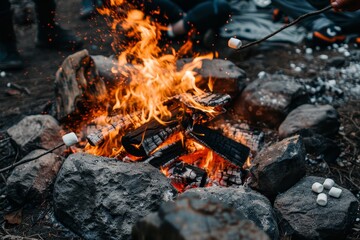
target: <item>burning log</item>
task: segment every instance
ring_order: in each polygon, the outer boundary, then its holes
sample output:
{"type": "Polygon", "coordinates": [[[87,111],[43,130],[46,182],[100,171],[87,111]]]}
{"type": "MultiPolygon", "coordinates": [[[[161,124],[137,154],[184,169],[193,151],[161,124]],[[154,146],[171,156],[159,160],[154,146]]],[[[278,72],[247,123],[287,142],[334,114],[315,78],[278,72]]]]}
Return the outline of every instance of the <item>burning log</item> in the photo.
{"type": "Polygon", "coordinates": [[[184,154],[186,152],[182,142],[181,141],[177,141],[177,142],[167,145],[164,147],[160,149],[153,154],[147,159],[144,161],[149,163],[153,166],[160,169],[161,168],[171,164],[172,163],[180,156],[184,154]]]}
{"type": "Polygon", "coordinates": [[[173,182],[176,185],[182,186],[186,186],[187,188],[196,187],[204,187],[206,183],[207,177],[207,173],[203,170],[194,166],[181,162],[177,162],[170,167],[168,171],[169,177],[173,182]]]}
{"type": "Polygon", "coordinates": [[[97,146],[101,144],[112,132],[121,130],[122,129],[127,129],[135,123],[140,121],[141,113],[139,112],[134,112],[136,113],[129,114],[124,116],[122,115],[114,117],[111,118],[111,123],[108,125],[95,132],[88,135],[87,138],[88,142],[93,146],[97,146]]]}
{"type": "Polygon", "coordinates": [[[195,124],[189,134],[189,135],[207,147],[211,149],[219,155],[237,166],[242,167],[246,161],[250,153],[250,149],[246,146],[224,136],[220,133],[216,131],[201,125],[195,124]]]}
{"type": "Polygon", "coordinates": [[[160,124],[156,119],[144,124],[138,128],[122,137],[122,144],[127,152],[135,156],[141,157],[150,156],[151,152],[161,145],[168,138],[175,133],[180,132],[182,127],[177,120],[173,120],[169,122],[165,125],[160,124]]]}

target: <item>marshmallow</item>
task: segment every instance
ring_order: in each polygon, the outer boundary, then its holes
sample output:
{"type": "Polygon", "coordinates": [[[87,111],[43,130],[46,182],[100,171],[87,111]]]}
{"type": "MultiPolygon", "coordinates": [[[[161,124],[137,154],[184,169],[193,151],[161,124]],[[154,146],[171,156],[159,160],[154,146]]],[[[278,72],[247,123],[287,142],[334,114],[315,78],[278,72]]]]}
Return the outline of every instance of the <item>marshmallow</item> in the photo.
{"type": "Polygon", "coordinates": [[[329,192],[329,195],[333,197],[338,198],[341,196],[342,190],[340,188],[332,187],[329,192]]]}
{"type": "Polygon", "coordinates": [[[78,139],[75,133],[73,132],[71,132],[62,136],[62,139],[66,146],[71,146],[77,143],[78,143],[78,139]]]}
{"type": "Polygon", "coordinates": [[[228,47],[235,49],[239,49],[242,45],[242,44],[241,40],[234,38],[230,38],[228,42],[228,47]]]}
{"type": "Polygon", "coordinates": [[[331,189],[335,183],[334,180],[333,180],[329,178],[328,178],[324,181],[323,185],[325,189],[331,189]]]}
{"type": "Polygon", "coordinates": [[[327,195],[325,193],[321,193],[317,196],[317,200],[316,201],[318,205],[322,206],[326,206],[327,204],[327,195]]]}
{"type": "Polygon", "coordinates": [[[324,188],[323,185],[317,182],[315,182],[312,186],[312,191],[317,192],[315,193],[320,193],[322,192],[324,188]]]}

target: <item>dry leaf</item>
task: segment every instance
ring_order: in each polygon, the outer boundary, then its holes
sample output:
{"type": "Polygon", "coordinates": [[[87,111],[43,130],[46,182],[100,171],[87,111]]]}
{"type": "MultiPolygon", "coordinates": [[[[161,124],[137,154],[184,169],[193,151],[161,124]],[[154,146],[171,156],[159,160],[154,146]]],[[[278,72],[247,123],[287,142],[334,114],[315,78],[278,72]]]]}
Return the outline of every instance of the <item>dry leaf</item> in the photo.
{"type": "Polygon", "coordinates": [[[20,209],[15,211],[7,214],[4,217],[4,219],[10,224],[21,224],[22,220],[22,208],[20,209]]]}

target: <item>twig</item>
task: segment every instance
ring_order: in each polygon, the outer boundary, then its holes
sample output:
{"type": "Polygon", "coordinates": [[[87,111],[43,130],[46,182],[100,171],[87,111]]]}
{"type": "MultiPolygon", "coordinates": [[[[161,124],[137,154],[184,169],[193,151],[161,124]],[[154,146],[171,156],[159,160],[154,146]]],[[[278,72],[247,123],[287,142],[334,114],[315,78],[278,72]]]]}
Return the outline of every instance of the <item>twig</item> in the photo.
{"type": "Polygon", "coordinates": [[[331,9],[333,7],[330,5],[320,10],[308,13],[303,15],[299,17],[295,20],[285,25],[276,31],[268,35],[261,39],[244,45],[237,50],[238,51],[242,50],[251,46],[256,45],[264,41],[265,41],[273,36],[287,28],[292,26],[298,23],[304,19],[308,17],[320,14],[325,12],[331,9]]]}
{"type": "Polygon", "coordinates": [[[39,155],[35,157],[27,159],[25,159],[16,163],[15,163],[10,166],[6,167],[2,169],[0,169],[0,173],[7,171],[14,168],[15,167],[23,164],[37,159],[40,158],[45,155],[65,145],[64,143],[61,144],[39,155]]]}

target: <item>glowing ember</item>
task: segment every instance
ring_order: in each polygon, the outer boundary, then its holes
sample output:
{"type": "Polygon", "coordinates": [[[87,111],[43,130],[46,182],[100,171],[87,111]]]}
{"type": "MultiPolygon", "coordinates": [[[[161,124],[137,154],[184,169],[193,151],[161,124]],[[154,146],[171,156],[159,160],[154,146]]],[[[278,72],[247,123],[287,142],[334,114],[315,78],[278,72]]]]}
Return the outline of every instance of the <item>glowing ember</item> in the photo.
{"type": "MultiPolygon", "coordinates": [[[[113,103],[112,112],[116,112],[117,116],[108,116],[105,112],[102,117],[98,117],[94,124],[101,128],[91,138],[85,148],[86,152],[97,155],[122,158],[125,151],[121,138],[140,126],[155,120],[162,125],[167,125],[171,121],[179,121],[179,126],[183,127],[183,119],[177,120],[190,111],[191,121],[194,121],[197,111],[211,117],[221,113],[222,109],[201,103],[201,98],[205,97],[206,101],[209,96],[196,85],[201,79],[194,70],[202,68],[202,60],[213,58],[212,54],[195,58],[192,62],[185,64],[182,69],[177,69],[176,62],[185,52],[191,48],[191,42],[187,41],[179,51],[173,50],[171,54],[163,54],[157,42],[161,37],[161,31],[167,29],[153,22],[139,10],[132,9],[129,4],[121,0],[110,0],[106,7],[99,9],[100,14],[106,15],[114,37],[113,48],[117,54],[118,66],[112,69],[112,73],[120,73],[127,76],[131,81],[127,83],[123,82],[118,84],[118,88],[109,94],[108,102],[113,103]],[[177,99],[180,104],[176,111],[180,116],[174,116],[173,106],[169,102],[177,99]]],[[[155,147],[150,153],[146,152],[148,157],[162,147],[180,140],[186,153],[170,163],[160,166],[160,171],[170,178],[180,192],[186,188],[203,186],[241,184],[241,172],[239,167],[229,162],[214,152],[190,138],[186,138],[181,132],[170,137],[160,145],[155,147]]],[[[144,142],[146,128],[138,143],[134,144],[129,140],[135,150],[139,149],[144,142]]],[[[127,155],[127,159],[133,162],[144,158],[127,155]]],[[[207,92],[212,91],[213,81],[209,80],[207,92]]]]}

